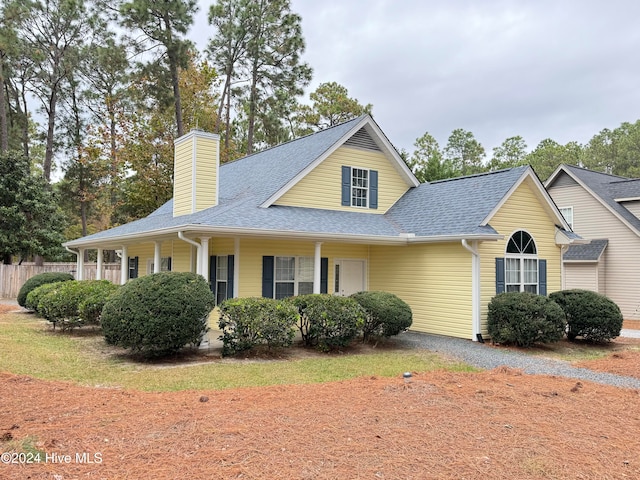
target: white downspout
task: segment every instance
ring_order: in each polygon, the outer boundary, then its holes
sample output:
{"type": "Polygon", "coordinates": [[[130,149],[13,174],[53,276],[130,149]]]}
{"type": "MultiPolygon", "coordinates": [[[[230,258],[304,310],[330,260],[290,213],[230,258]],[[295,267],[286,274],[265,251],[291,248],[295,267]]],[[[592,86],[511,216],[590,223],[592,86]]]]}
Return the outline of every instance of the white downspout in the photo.
{"type": "Polygon", "coordinates": [[[469,245],[466,239],[461,239],[462,246],[472,254],[472,341],[478,341],[478,336],[481,332],[480,317],[480,258],[477,249],[477,242],[473,242],[473,246],[469,245]]]}
{"type": "Polygon", "coordinates": [[[563,259],[565,254],[569,248],[569,245],[562,245],[560,251],[560,255],[561,277],[561,289],[564,290],[566,289],[565,272],[564,261],[563,259]]]}
{"type": "Polygon", "coordinates": [[[76,261],[76,279],[78,278],[77,275],[78,274],[77,269],[77,264],[79,256],[79,252],[77,252],[73,250],[66,246],[63,247],[69,252],[75,255],[76,255],[77,260],[76,261]]]}
{"type": "Polygon", "coordinates": [[[202,271],[201,258],[201,245],[197,242],[186,237],[184,235],[183,231],[178,231],[178,238],[196,247],[197,250],[196,255],[196,273],[200,275],[202,271]]]}

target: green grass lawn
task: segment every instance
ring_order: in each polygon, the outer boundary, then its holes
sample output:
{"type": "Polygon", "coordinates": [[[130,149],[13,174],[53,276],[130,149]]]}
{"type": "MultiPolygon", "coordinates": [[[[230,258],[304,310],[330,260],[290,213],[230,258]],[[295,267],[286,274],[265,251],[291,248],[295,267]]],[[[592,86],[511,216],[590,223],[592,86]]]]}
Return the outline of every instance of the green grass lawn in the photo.
{"type": "Polygon", "coordinates": [[[70,381],[85,385],[127,388],[148,391],[163,391],[217,389],[283,384],[314,383],[343,380],[363,376],[397,376],[406,371],[421,372],[444,369],[452,371],[475,371],[471,366],[451,361],[433,353],[424,351],[382,348],[374,349],[359,349],[358,353],[332,354],[309,353],[299,356],[287,350],[283,354],[284,358],[222,359],[214,355],[191,355],[180,361],[162,362],[136,362],[106,344],[99,333],[87,333],[79,330],[71,334],[52,331],[50,325],[32,315],[21,313],[0,315],[0,371],[29,375],[41,379],[70,381]]]}

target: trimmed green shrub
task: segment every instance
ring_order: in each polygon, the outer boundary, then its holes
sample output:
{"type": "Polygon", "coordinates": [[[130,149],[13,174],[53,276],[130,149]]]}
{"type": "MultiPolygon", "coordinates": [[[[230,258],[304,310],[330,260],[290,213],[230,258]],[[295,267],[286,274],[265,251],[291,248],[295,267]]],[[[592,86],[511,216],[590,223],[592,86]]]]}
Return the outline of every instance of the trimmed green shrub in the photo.
{"type": "Polygon", "coordinates": [[[223,357],[247,350],[259,345],[266,345],[269,349],[277,347],[287,347],[292,344],[295,334],[294,327],[298,319],[298,313],[295,307],[289,303],[267,298],[254,298],[232,298],[221,303],[219,307],[220,311],[219,326],[223,333],[219,338],[223,343],[223,357]]]}
{"type": "Polygon", "coordinates": [[[317,347],[320,351],[329,351],[335,348],[347,346],[359,333],[365,321],[366,313],[362,307],[352,298],[322,294],[310,294],[291,298],[287,300],[298,308],[300,315],[299,328],[305,345],[317,347]]]}
{"type": "Polygon", "coordinates": [[[26,298],[25,307],[30,310],[32,310],[39,316],[47,319],[44,309],[44,303],[41,303],[43,299],[50,293],[60,288],[63,282],[56,282],[54,283],[49,283],[41,285],[30,291],[26,298]]]}
{"type": "Polygon", "coordinates": [[[48,272],[33,276],[24,283],[19,291],[17,298],[18,304],[23,307],[29,308],[26,304],[27,295],[33,290],[38,287],[45,284],[68,281],[74,280],[74,276],[69,273],[59,272],[48,272]]]}
{"type": "Polygon", "coordinates": [[[608,341],[620,335],[623,323],[623,317],[619,308],[614,302],[607,297],[592,291],[577,289],[554,292],[549,296],[564,310],[567,320],[567,338],[572,341],[579,337],[592,342],[601,342],[608,341]]]}
{"type": "Polygon", "coordinates": [[[388,337],[399,334],[409,328],[412,323],[412,311],[408,304],[392,293],[380,291],[364,291],[356,293],[350,296],[366,311],[366,316],[363,328],[363,340],[365,341],[371,338],[380,337],[388,337]]]}
{"type": "Polygon", "coordinates": [[[215,300],[207,282],[201,275],[177,272],[164,272],[145,276],[132,280],[123,285],[107,300],[102,311],[101,320],[102,327],[107,343],[125,348],[145,356],[161,356],[175,353],[187,345],[198,345],[207,331],[207,319],[215,304],[215,300]]]}
{"type": "Polygon", "coordinates": [[[563,338],[566,325],[565,315],[561,308],[553,301],[546,297],[525,292],[510,292],[496,295],[488,305],[488,332],[493,342],[505,344],[512,344],[523,347],[528,347],[538,343],[548,343],[558,341],[563,338]]]}
{"type": "Polygon", "coordinates": [[[84,297],[78,305],[78,315],[86,324],[99,324],[102,310],[107,300],[118,290],[119,286],[105,280],[101,281],[96,281],[92,282],[85,287],[84,297]]]}
{"type": "Polygon", "coordinates": [[[38,309],[48,321],[52,322],[54,326],[59,325],[63,331],[82,326],[88,323],[96,323],[100,313],[90,313],[94,316],[90,319],[82,315],[80,309],[81,304],[92,297],[95,299],[101,295],[104,296],[107,290],[113,291],[114,286],[108,280],[86,280],[80,281],[62,282],[58,287],[51,290],[48,294],[41,298],[38,305],[38,309]]]}

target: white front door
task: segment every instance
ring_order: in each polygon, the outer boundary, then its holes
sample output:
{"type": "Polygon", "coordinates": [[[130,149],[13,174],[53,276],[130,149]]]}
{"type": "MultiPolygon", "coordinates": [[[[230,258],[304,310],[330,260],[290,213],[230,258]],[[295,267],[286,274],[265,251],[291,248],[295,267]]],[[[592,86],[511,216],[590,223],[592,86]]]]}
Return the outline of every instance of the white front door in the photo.
{"type": "Polygon", "coordinates": [[[335,293],[344,296],[348,296],[354,293],[365,290],[365,260],[337,260],[335,266],[335,293]]]}

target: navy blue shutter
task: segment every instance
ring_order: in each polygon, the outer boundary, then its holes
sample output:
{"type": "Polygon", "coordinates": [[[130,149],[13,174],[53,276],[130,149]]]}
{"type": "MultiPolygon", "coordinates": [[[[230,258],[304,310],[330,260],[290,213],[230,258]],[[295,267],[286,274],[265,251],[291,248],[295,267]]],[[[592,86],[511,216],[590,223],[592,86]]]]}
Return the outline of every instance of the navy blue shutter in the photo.
{"type": "Polygon", "coordinates": [[[545,296],[547,295],[547,260],[539,260],[538,263],[539,277],[538,294],[545,296]]]}
{"type": "Polygon", "coordinates": [[[210,289],[215,295],[216,291],[217,273],[216,267],[217,269],[217,257],[211,254],[209,264],[209,277],[210,289]]]}
{"type": "Polygon", "coordinates": [[[505,292],[505,265],[504,258],[495,258],[496,268],[496,294],[503,293],[505,292]]]}
{"type": "Polygon", "coordinates": [[[172,271],[172,258],[170,257],[168,257],[168,271],[172,271]]]}
{"type": "Polygon", "coordinates": [[[321,261],[321,267],[320,282],[321,280],[320,293],[324,294],[328,293],[328,258],[322,256],[321,261]]]}
{"type": "Polygon", "coordinates": [[[274,285],[274,256],[263,256],[262,286],[262,296],[268,298],[274,298],[274,291],[273,293],[274,285]]]}
{"type": "Polygon", "coordinates": [[[370,178],[369,193],[370,197],[369,202],[369,207],[372,209],[378,209],[378,170],[370,170],[370,178]]]}
{"type": "Polygon", "coordinates": [[[233,298],[234,294],[233,288],[234,284],[234,256],[229,254],[228,258],[227,279],[227,298],[233,298]]]}
{"type": "Polygon", "coordinates": [[[131,268],[131,257],[128,258],[129,278],[130,279],[134,279],[138,277],[138,267],[139,257],[135,256],[137,257],[133,257],[134,262],[133,263],[133,268],[131,268]]]}
{"type": "Polygon", "coordinates": [[[342,166],[342,206],[351,206],[351,167],[347,166],[342,166]]]}

